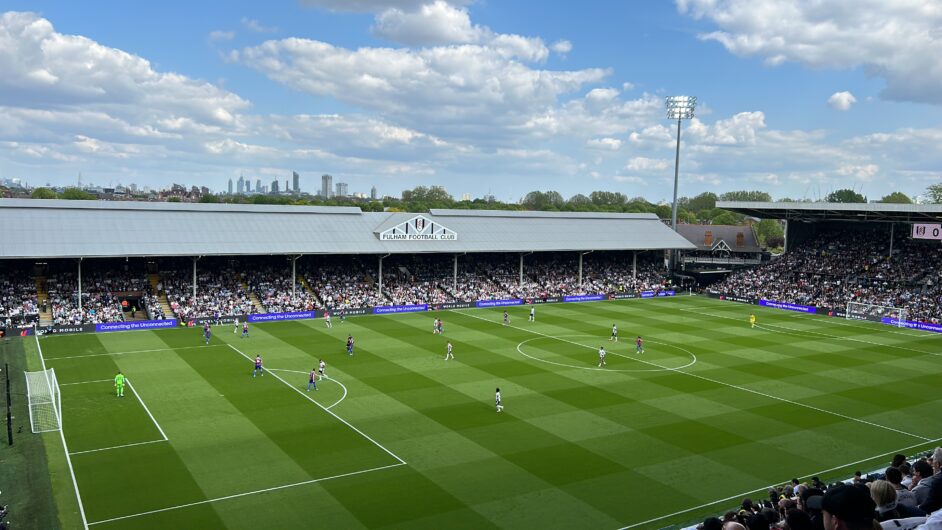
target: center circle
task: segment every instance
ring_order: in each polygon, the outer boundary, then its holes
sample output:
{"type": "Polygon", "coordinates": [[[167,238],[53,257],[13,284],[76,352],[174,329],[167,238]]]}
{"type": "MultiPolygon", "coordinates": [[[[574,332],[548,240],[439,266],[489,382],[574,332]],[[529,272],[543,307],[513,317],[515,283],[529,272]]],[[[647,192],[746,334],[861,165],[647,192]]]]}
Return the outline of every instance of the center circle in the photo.
{"type": "MultiPolygon", "coordinates": [[[[561,367],[577,369],[613,372],[658,372],[679,370],[691,366],[697,362],[697,358],[695,354],[681,347],[658,341],[646,339],[645,343],[658,345],[683,352],[690,359],[687,363],[677,367],[656,365],[650,368],[629,369],[607,368],[592,366],[584,366],[545,359],[526,353],[523,347],[529,343],[541,340],[554,340],[569,343],[575,347],[595,350],[595,347],[569,340],[569,338],[585,338],[590,337],[597,340],[597,337],[585,334],[578,335],[542,336],[521,341],[517,346],[517,351],[522,355],[532,360],[561,367]]],[[[642,358],[613,352],[607,352],[611,355],[615,355],[643,363],[655,364],[642,358]]]]}

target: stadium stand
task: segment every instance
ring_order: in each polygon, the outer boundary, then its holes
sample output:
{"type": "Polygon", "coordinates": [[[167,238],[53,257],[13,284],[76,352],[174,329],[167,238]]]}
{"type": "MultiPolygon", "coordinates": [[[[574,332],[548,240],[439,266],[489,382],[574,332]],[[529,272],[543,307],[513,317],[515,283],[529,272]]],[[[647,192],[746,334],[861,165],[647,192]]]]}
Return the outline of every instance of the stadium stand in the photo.
{"type": "Polygon", "coordinates": [[[721,281],[709,286],[707,291],[751,299],[762,299],[840,309],[853,302],[905,308],[909,310],[909,320],[938,323],[942,317],[942,250],[937,243],[907,239],[897,241],[890,258],[885,238],[875,229],[862,229],[851,231],[842,228],[823,232],[763,266],[737,271],[721,281]]]}

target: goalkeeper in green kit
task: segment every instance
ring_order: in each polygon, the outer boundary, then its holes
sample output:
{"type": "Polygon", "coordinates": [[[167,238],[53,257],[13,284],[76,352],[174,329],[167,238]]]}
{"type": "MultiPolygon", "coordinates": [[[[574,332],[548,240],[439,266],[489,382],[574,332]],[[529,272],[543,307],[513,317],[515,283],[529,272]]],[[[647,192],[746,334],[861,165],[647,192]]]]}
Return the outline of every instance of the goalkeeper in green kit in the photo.
{"type": "Polygon", "coordinates": [[[116,392],[118,397],[123,397],[123,393],[125,381],[125,376],[119,371],[115,378],[115,384],[116,392]]]}

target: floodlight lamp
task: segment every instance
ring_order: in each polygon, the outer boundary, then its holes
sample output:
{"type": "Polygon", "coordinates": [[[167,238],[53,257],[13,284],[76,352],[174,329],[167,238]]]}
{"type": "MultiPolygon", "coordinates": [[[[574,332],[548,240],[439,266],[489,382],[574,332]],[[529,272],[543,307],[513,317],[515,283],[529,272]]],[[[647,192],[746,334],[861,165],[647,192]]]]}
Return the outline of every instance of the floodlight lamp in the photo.
{"type": "Polygon", "coordinates": [[[667,111],[667,117],[670,119],[692,119],[694,116],[694,111],[696,106],[697,96],[667,96],[665,100],[667,111]]]}

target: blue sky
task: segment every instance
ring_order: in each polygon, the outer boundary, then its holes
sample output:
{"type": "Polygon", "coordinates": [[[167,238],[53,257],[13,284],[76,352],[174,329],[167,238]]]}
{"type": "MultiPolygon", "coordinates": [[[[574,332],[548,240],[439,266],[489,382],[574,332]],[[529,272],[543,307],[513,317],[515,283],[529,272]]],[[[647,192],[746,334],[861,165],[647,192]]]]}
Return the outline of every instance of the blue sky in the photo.
{"type": "Polygon", "coordinates": [[[284,180],[298,170],[305,190],[314,192],[324,172],[364,193],[374,186],[391,196],[418,185],[443,185],[454,195],[492,193],[502,200],[516,200],[532,189],[557,190],[565,196],[602,189],[658,201],[670,198],[673,173],[673,130],[662,109],[665,95],[690,94],[700,98],[696,119],[684,124],[680,195],[760,188],[779,198],[819,198],[836,189],[851,187],[874,199],[896,190],[916,197],[929,185],[941,181],[942,99],[942,11],[930,1],[805,2],[794,0],[678,0],[674,2],[559,2],[439,0],[315,0],[272,2],[172,2],[120,5],[113,2],[25,2],[5,1],[0,29],[0,178],[21,178],[35,185],[73,183],[80,171],[85,182],[163,186],[174,182],[223,189],[231,176],[284,180]]]}

